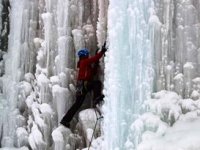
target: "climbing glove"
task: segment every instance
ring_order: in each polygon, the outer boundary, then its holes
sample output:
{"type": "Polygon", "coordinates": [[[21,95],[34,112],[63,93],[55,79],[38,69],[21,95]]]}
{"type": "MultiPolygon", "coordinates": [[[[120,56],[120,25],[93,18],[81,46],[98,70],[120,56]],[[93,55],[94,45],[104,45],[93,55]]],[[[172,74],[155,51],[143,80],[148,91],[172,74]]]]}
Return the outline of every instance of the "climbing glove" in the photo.
{"type": "Polygon", "coordinates": [[[107,50],[106,45],[106,41],[102,47],[101,51],[105,53],[107,50]]]}

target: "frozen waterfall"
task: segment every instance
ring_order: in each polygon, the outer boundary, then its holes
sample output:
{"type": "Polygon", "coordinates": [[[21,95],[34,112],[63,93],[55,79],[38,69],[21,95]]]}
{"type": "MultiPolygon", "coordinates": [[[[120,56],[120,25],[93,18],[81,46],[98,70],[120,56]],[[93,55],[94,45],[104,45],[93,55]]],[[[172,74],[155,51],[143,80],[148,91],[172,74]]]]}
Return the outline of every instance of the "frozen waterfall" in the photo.
{"type": "MultiPolygon", "coordinates": [[[[139,0],[131,1],[119,1],[111,0],[110,2],[108,14],[108,28],[109,48],[109,52],[105,61],[106,62],[105,71],[105,93],[106,95],[104,132],[105,136],[105,149],[130,149],[128,144],[126,144],[127,137],[131,124],[144,109],[142,107],[143,102],[149,98],[152,91],[153,79],[153,47],[155,26],[159,26],[159,23],[154,15],[154,5],[153,1],[144,2],[139,0]]],[[[133,138],[137,138],[137,134],[135,134],[133,138]]]]}
{"type": "MultiPolygon", "coordinates": [[[[70,107],[74,101],[75,94],[77,51],[81,48],[87,47],[93,56],[97,48],[97,44],[100,48],[106,39],[107,13],[108,1],[74,0],[11,0],[0,0],[1,7],[0,11],[3,15],[5,9],[10,11],[9,21],[5,22],[3,16],[1,20],[1,37],[4,41],[8,37],[4,37],[4,23],[10,23],[10,32],[9,34],[8,49],[1,49],[0,54],[0,99],[0,147],[20,147],[24,146],[34,150],[55,149],[60,150],[82,148],[87,146],[89,138],[85,135],[87,127],[75,117],[72,123],[74,133],[58,124],[64,114],[70,107]],[[10,7],[4,4],[10,1],[10,7]]],[[[90,103],[86,102],[88,108],[90,103]]],[[[92,118],[91,122],[96,118],[92,118]]]]}
{"type": "Polygon", "coordinates": [[[183,146],[184,150],[200,150],[199,140],[200,108],[200,41],[200,0],[81,0],[0,0],[0,120],[0,147],[9,149],[56,150],[63,150],[88,149],[94,132],[94,136],[89,150],[176,150],[183,146]],[[63,127],[59,123],[64,114],[75,101],[77,69],[76,64],[78,60],[77,51],[82,48],[88,48],[92,56],[102,45],[106,40],[108,49],[104,58],[100,60],[101,73],[98,77],[104,84],[105,103],[102,107],[104,119],[98,122],[96,130],[94,129],[97,117],[91,101],[92,93],[87,95],[84,105],[72,120],[70,129],[63,127]],[[190,138],[184,138],[186,130],[190,138]]]}

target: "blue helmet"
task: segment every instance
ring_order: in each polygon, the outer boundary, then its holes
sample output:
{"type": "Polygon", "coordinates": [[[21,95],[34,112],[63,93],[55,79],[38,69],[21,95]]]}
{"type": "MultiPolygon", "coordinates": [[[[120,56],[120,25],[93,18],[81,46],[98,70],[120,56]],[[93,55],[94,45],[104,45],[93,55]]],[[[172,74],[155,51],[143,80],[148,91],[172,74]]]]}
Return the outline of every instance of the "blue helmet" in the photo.
{"type": "Polygon", "coordinates": [[[81,57],[89,56],[89,52],[88,49],[85,48],[78,51],[78,56],[81,57]]]}

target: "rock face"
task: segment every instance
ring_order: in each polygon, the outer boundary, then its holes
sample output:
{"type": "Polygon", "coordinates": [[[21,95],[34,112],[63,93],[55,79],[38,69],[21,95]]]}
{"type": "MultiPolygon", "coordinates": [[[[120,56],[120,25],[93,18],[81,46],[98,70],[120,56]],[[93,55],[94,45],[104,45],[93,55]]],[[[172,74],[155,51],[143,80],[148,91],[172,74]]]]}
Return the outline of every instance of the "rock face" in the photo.
{"type": "MultiPolygon", "coordinates": [[[[0,28],[0,50],[5,51],[7,51],[8,47],[8,37],[10,28],[9,23],[9,16],[10,4],[9,0],[1,0],[0,3],[1,8],[0,11],[1,15],[0,22],[1,23],[0,28]]],[[[1,56],[0,58],[1,60],[1,56]]]]}

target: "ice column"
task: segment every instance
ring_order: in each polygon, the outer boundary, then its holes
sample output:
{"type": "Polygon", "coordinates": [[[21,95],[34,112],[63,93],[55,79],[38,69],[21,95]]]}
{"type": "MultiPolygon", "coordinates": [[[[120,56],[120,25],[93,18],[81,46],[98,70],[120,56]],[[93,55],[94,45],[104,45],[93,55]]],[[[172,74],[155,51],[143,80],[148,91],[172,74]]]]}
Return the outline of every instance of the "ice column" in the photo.
{"type": "Polygon", "coordinates": [[[19,88],[18,84],[21,79],[21,77],[23,70],[21,70],[20,58],[21,48],[22,32],[21,34],[22,26],[23,11],[25,6],[25,1],[23,0],[15,0],[10,2],[13,9],[11,10],[10,14],[11,26],[10,24],[11,29],[10,33],[9,42],[8,53],[6,57],[5,66],[5,74],[2,80],[3,82],[3,95],[1,98],[1,105],[4,109],[1,111],[1,115],[3,115],[2,120],[1,120],[3,123],[1,127],[2,129],[1,142],[1,146],[4,147],[4,146],[11,147],[16,143],[16,139],[14,139],[16,135],[16,128],[19,127],[18,121],[21,120],[16,118],[19,117],[19,111],[17,108],[18,92],[19,88]]]}
{"type": "Polygon", "coordinates": [[[190,97],[194,89],[194,84],[192,80],[198,76],[199,72],[199,40],[199,34],[200,28],[199,24],[200,20],[199,15],[199,10],[200,2],[198,1],[187,0],[173,1],[172,0],[164,1],[154,0],[155,4],[155,12],[162,24],[160,32],[156,32],[156,37],[159,37],[159,41],[153,44],[157,46],[155,46],[155,53],[156,75],[157,83],[155,89],[158,91],[163,89],[170,90],[174,90],[178,93],[183,97],[188,98],[190,97]]]}
{"type": "Polygon", "coordinates": [[[108,0],[100,0],[98,1],[99,7],[99,13],[97,27],[97,35],[98,47],[101,47],[104,43],[106,41],[107,35],[107,16],[108,4],[108,0]]]}
{"type": "MultiPolygon", "coordinates": [[[[153,73],[152,60],[153,51],[154,33],[154,28],[159,30],[160,23],[158,18],[154,14],[154,4],[152,0],[146,1],[137,0],[131,1],[127,0],[123,1],[110,0],[110,3],[108,11],[108,24],[109,50],[105,62],[106,63],[105,70],[105,88],[104,92],[106,96],[104,101],[106,101],[104,110],[105,114],[105,126],[104,124],[105,138],[104,145],[106,150],[117,150],[130,149],[129,144],[125,144],[127,139],[131,123],[135,120],[142,110],[142,103],[149,98],[152,90],[153,73]]],[[[131,148],[134,148],[133,143],[131,148]]]]}
{"type": "Polygon", "coordinates": [[[28,144],[28,134],[26,126],[27,119],[22,115],[27,113],[26,110],[27,108],[25,102],[26,99],[30,94],[32,90],[32,85],[34,77],[31,73],[33,73],[35,69],[36,55],[33,39],[35,38],[37,30],[37,20],[38,12],[37,1],[31,0],[28,1],[24,0],[10,0],[11,7],[10,14],[10,32],[8,44],[8,52],[5,56],[5,72],[4,76],[0,79],[3,83],[3,93],[1,97],[1,102],[3,109],[3,113],[1,110],[2,119],[1,117],[3,123],[1,127],[2,131],[0,136],[1,138],[1,147],[20,147],[28,144]]]}

